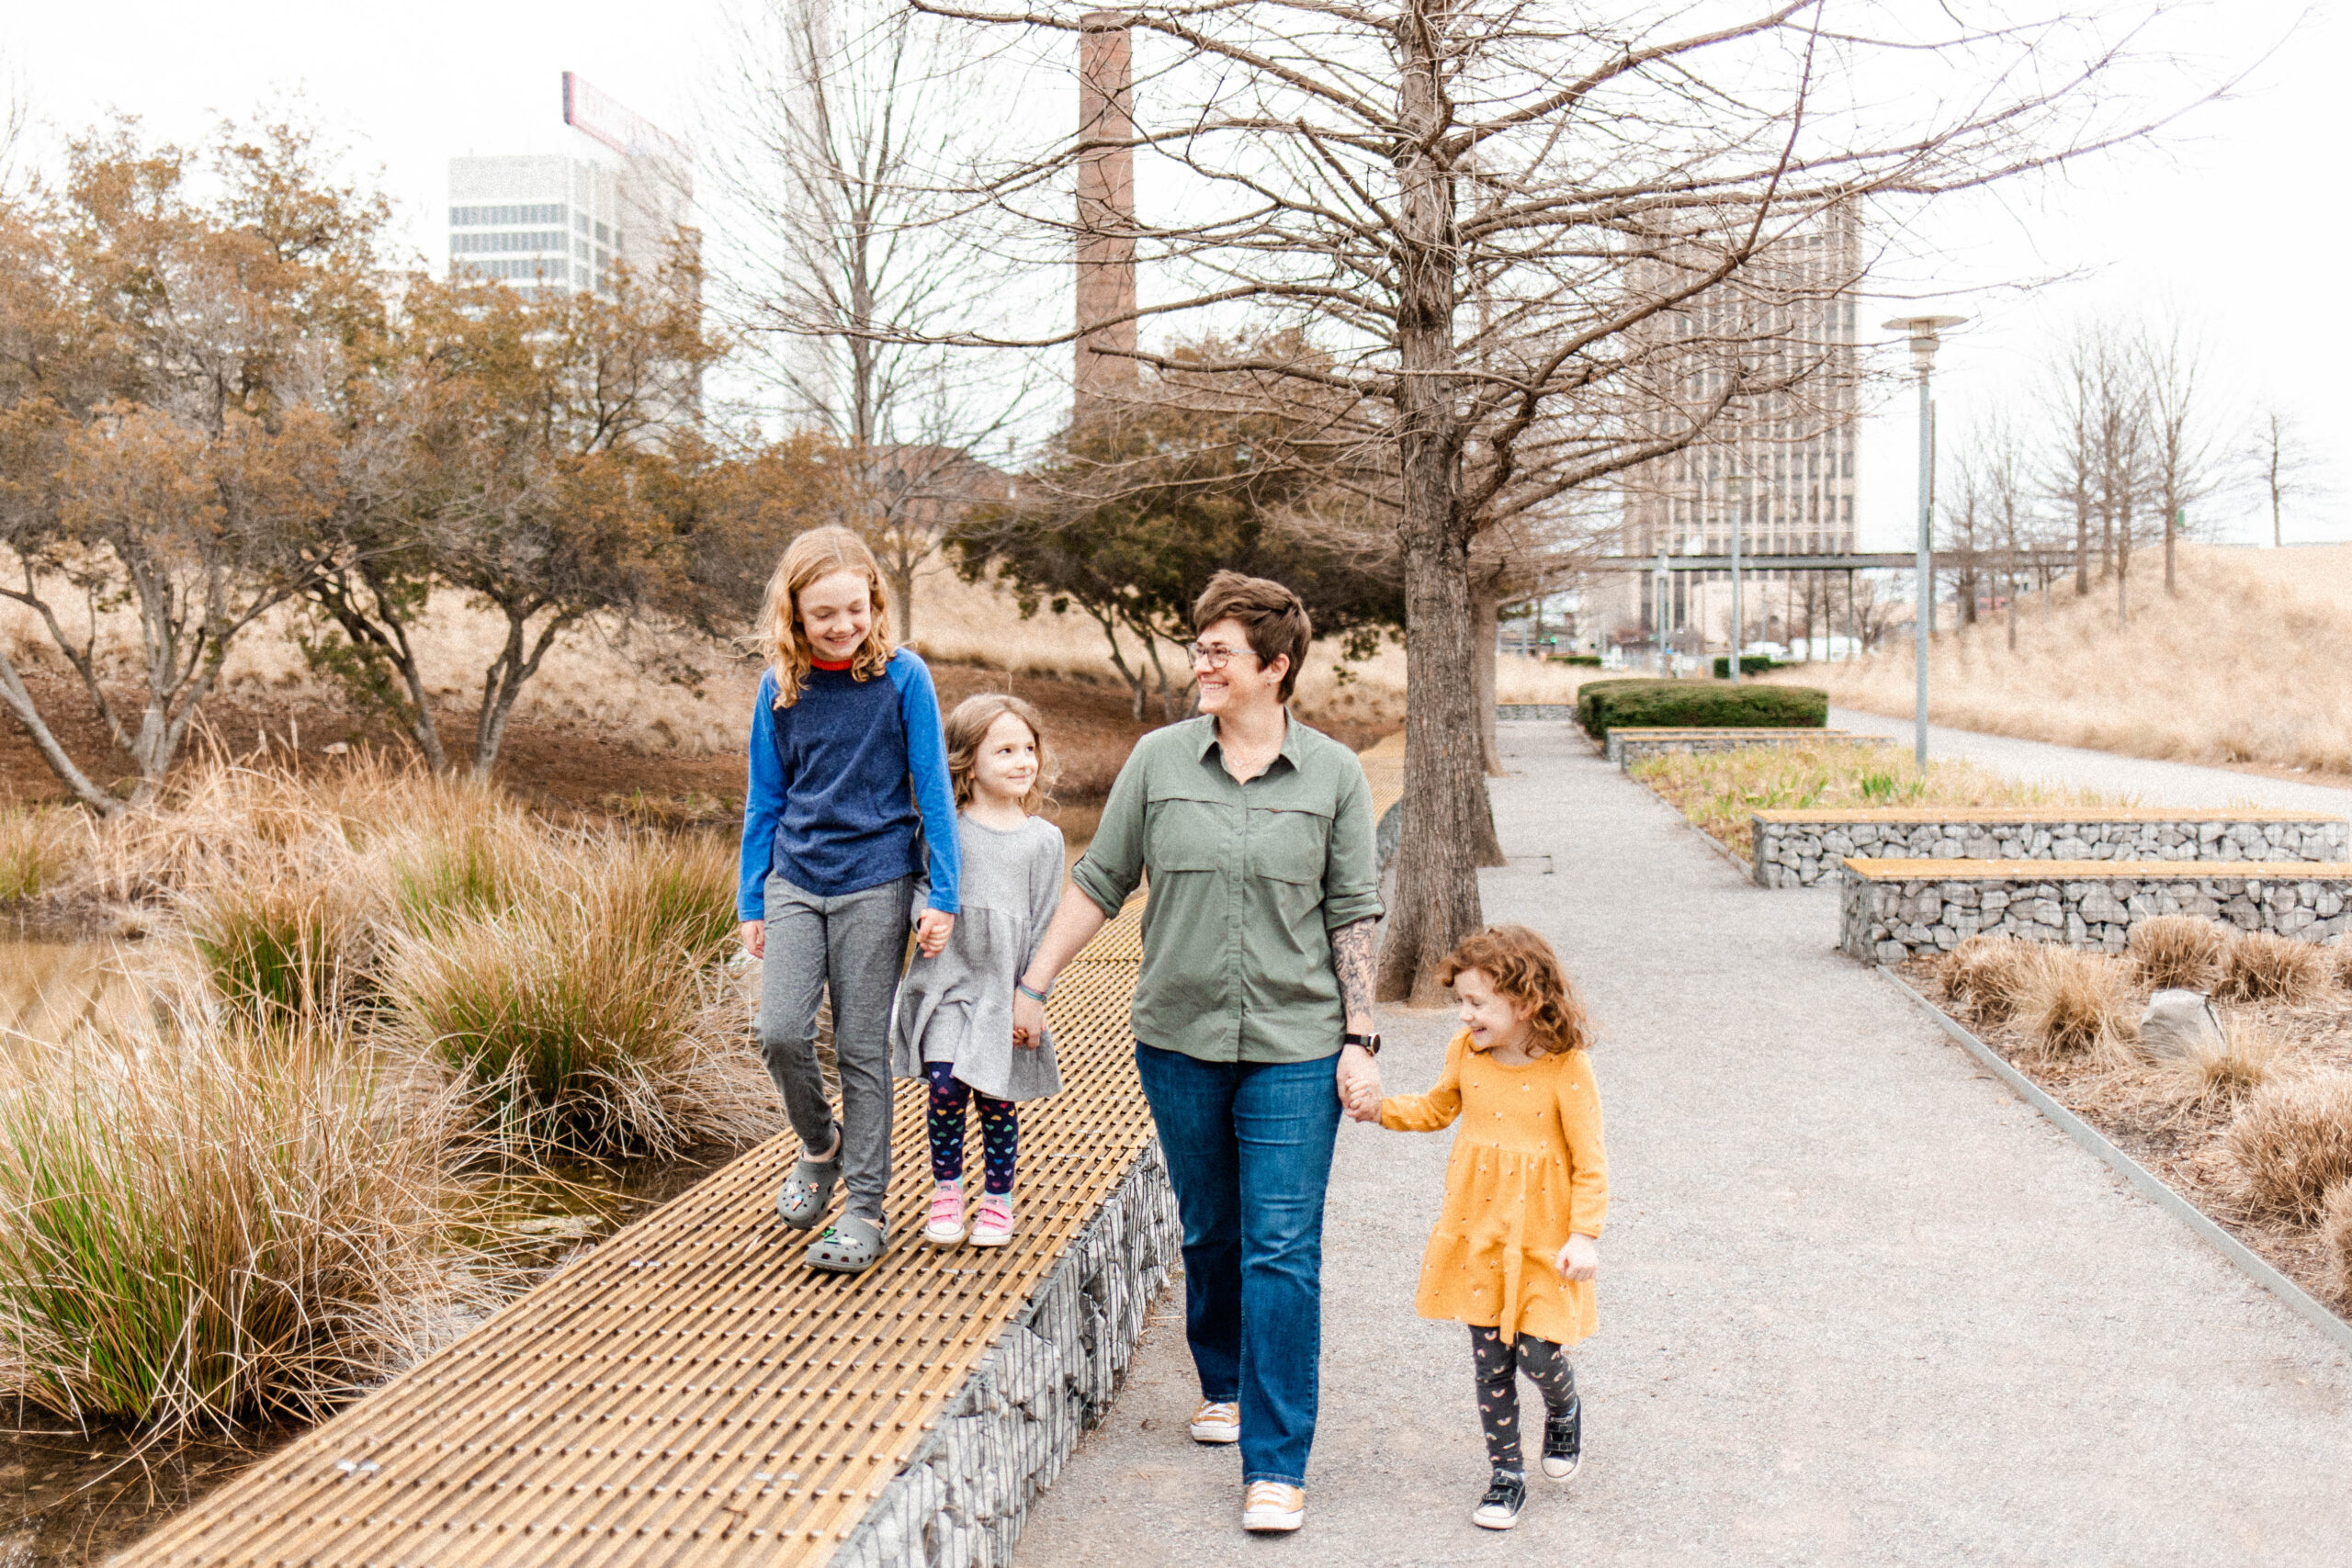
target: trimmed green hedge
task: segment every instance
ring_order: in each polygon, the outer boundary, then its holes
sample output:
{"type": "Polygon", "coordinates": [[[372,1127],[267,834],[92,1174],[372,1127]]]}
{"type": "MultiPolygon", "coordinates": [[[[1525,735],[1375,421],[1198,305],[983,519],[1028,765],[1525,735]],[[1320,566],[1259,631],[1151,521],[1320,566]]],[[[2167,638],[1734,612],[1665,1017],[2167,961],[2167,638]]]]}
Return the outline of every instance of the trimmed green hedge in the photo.
{"type": "Polygon", "coordinates": [[[1588,682],[1578,690],[1578,723],[1597,739],[1614,728],[1824,728],[1826,722],[1826,694],[1819,689],[1783,685],[1663,680],[1651,678],[1588,682]]]}
{"type": "Polygon", "coordinates": [[[1600,656],[1596,654],[1555,654],[1544,655],[1547,662],[1575,667],[1598,668],[1601,666],[1602,660],[1600,656]]]}
{"type": "MultiPolygon", "coordinates": [[[[1765,655],[1742,655],[1740,668],[1743,674],[1756,674],[1779,667],[1775,660],[1765,655]]],[[[1729,660],[1727,656],[1716,656],[1713,661],[1713,674],[1716,679],[1727,679],[1729,674],[1729,660]]]]}

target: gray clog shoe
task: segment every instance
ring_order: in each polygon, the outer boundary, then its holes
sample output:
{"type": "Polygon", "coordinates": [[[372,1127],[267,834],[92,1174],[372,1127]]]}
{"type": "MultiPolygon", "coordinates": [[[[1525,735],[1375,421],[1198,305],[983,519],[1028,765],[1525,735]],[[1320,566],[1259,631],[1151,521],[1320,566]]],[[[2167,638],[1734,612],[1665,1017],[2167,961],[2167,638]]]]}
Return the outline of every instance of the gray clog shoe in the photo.
{"type": "Polygon", "coordinates": [[[834,1187],[841,1178],[841,1166],[838,1155],[832,1159],[820,1162],[803,1158],[797,1161],[777,1193],[776,1209],[782,1222],[792,1228],[806,1230],[814,1225],[826,1210],[834,1187]]]}
{"type": "Polygon", "coordinates": [[[878,1260],[888,1242],[884,1225],[856,1215],[845,1214],[823,1231],[807,1251],[806,1261],[812,1268],[835,1272],[853,1273],[864,1271],[878,1260]]]}

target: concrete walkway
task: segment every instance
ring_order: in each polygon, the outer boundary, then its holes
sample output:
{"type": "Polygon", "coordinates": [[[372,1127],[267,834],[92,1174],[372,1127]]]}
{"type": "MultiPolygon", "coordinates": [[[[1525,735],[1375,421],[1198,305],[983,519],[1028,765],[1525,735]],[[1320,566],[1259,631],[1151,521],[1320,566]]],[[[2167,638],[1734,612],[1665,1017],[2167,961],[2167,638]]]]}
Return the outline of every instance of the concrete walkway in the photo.
{"type": "MultiPolygon", "coordinates": [[[[1513,773],[1493,790],[1510,866],[1484,874],[1487,917],[1535,924],[1559,943],[1597,1015],[1617,1196],[1601,1274],[1601,1331],[1577,1356],[1587,1403],[1588,1463],[1565,1490],[1539,1482],[1519,1530],[1498,1538],[1466,1522],[1485,1478],[1463,1329],[1416,1318],[1410,1297],[1450,1139],[1344,1127],[1329,1205],[1323,1418],[1302,1535],[1253,1542],[1238,1532],[1238,1461],[1189,1443],[1183,1427],[1195,1393],[1175,1294],[1165,1301],[1121,1402],[1043,1500],[1018,1558],[1032,1568],[1104,1565],[1520,1563],[2343,1565],[2352,1551],[2352,1364],[2336,1349],[1974,1067],[1881,979],[1834,953],[1835,894],[1754,889],[1664,806],[1591,755],[1563,724],[1504,726],[1513,773]]],[[[1426,1088],[1451,1028],[1447,1014],[1395,1012],[1385,1068],[1393,1089],[1426,1088]]]]}
{"type": "MultiPolygon", "coordinates": [[[[1930,725],[1930,760],[1966,760],[2016,778],[2090,788],[2120,795],[2136,796],[2140,805],[2173,807],[2220,807],[2245,801],[2274,809],[2326,810],[2352,817],[2352,790],[2192,763],[2139,758],[1930,725]]],[[[1828,724],[1860,733],[1898,738],[1907,756],[1914,739],[1913,722],[1841,707],[1830,709],[1828,724]]]]}

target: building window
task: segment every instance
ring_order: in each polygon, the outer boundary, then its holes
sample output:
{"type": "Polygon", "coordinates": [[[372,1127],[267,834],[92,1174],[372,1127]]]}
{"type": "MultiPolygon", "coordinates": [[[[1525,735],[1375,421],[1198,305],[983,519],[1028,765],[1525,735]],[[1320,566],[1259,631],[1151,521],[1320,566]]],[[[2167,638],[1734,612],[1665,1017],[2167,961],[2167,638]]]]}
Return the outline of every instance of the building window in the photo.
{"type": "Polygon", "coordinates": [[[590,232],[590,220],[586,213],[576,211],[573,215],[573,223],[575,231],[581,236],[587,236],[590,232]]]}
{"type": "Polygon", "coordinates": [[[450,223],[454,227],[503,226],[524,224],[561,224],[566,220],[567,209],[562,204],[511,205],[451,208],[450,223]]]}
{"type": "Polygon", "coordinates": [[[610,230],[605,223],[598,222],[594,225],[594,235],[599,244],[608,244],[610,241],[610,230]]]}
{"type": "Polygon", "coordinates": [[[504,281],[526,280],[535,283],[543,277],[558,283],[562,282],[564,264],[560,261],[551,264],[530,258],[453,261],[451,268],[452,276],[495,279],[504,281]]]}
{"type": "Polygon", "coordinates": [[[574,242],[573,252],[574,259],[584,264],[590,260],[590,251],[588,243],[583,240],[574,242]]]}
{"type": "Polygon", "coordinates": [[[451,254],[511,253],[564,254],[567,243],[565,233],[558,230],[529,232],[459,232],[450,234],[451,254]]]}

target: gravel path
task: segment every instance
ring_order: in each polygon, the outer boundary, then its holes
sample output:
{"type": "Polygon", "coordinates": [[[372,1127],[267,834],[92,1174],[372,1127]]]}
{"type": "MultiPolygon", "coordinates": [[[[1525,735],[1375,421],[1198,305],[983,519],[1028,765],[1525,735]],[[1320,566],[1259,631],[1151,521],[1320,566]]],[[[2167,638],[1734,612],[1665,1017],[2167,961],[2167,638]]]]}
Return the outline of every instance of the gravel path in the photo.
{"type": "MultiPolygon", "coordinates": [[[[1930,760],[1965,759],[2016,778],[2086,787],[2136,799],[2144,806],[2178,807],[2219,807],[2247,800],[2275,809],[2322,809],[2352,817],[2352,790],[2198,764],[2140,758],[1939,727],[1929,726],[1930,760]]],[[[1897,737],[1907,757],[1915,736],[1911,721],[1839,707],[1830,709],[1828,724],[1860,733],[1897,737]]]]}
{"type": "MultiPolygon", "coordinates": [[[[1121,1401],[1041,1504],[1018,1556],[1030,1568],[1220,1564],[1568,1563],[2337,1564],[2352,1554],[2352,1363],[1988,1077],[1882,981],[1833,952],[1835,893],[1756,890],[1665,807],[1592,756],[1564,724],[1510,724],[1502,732],[1514,773],[1493,789],[1510,866],[1484,874],[1487,917],[1533,923],[1560,944],[1604,1030],[1598,1065],[1610,1113],[1616,1199],[1601,1280],[1601,1331],[1577,1353],[1589,1414],[1587,1466],[1565,1490],[1538,1481],[1519,1530],[1498,1538],[1466,1522],[1485,1479],[1463,1329],[1417,1319],[1409,1304],[1421,1245],[1437,1208],[1448,1138],[1343,1129],[1328,1227],[1325,1393],[1305,1532],[1257,1542],[1238,1532],[1238,1461],[1189,1443],[1182,1427],[1197,1392],[1182,1343],[1180,1296],[1166,1298],[1121,1401]]],[[[1417,1090],[1433,1078],[1451,1022],[1444,1013],[1394,1011],[1386,1020],[1390,1087],[1417,1090]]]]}

